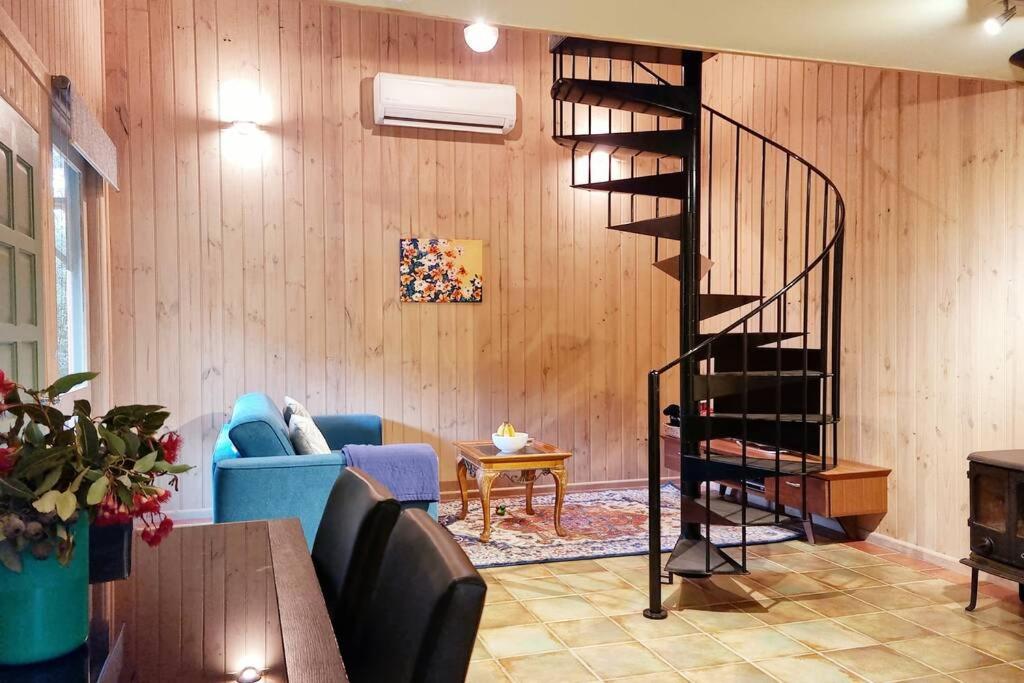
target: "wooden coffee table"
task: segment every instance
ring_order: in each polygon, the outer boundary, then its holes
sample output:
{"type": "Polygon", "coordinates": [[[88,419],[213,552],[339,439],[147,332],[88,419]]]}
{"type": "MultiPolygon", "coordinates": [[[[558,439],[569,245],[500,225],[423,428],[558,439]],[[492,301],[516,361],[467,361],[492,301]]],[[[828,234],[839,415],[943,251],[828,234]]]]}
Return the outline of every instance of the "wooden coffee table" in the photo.
{"type": "Polygon", "coordinates": [[[466,518],[468,507],[468,478],[473,477],[477,480],[483,512],[484,529],[480,537],[480,542],[490,542],[490,493],[494,480],[502,475],[513,482],[526,484],[526,513],[533,515],[532,496],[534,483],[538,475],[551,474],[555,483],[554,527],[559,536],[567,535],[561,525],[561,514],[568,477],[565,462],[573,455],[550,444],[536,440],[516,453],[503,454],[489,441],[454,441],[457,454],[457,469],[462,505],[460,519],[466,518]]]}

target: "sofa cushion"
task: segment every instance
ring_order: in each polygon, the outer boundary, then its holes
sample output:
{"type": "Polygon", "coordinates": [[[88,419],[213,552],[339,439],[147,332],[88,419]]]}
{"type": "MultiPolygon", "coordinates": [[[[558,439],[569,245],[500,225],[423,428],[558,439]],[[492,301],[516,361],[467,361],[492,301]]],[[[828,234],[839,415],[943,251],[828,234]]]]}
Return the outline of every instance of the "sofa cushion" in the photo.
{"type": "Polygon", "coordinates": [[[298,415],[312,419],[312,416],[303,404],[295,399],[286,395],[284,399],[285,407],[283,413],[283,417],[286,424],[290,428],[292,415],[298,415]]]}
{"type": "Polygon", "coordinates": [[[291,415],[289,423],[289,435],[297,455],[324,454],[332,452],[325,438],[312,419],[296,412],[291,415]]]}
{"type": "Polygon", "coordinates": [[[230,438],[241,457],[259,457],[293,455],[295,454],[282,413],[267,395],[260,393],[250,393],[242,396],[236,401],[229,431],[230,438]]]}

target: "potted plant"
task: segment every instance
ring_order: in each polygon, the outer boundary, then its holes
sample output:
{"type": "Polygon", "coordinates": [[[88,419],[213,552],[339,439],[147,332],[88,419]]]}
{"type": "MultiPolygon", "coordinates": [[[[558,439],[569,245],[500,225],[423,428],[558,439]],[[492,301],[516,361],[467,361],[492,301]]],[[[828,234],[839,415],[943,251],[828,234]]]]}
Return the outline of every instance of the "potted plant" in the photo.
{"type": "Polygon", "coordinates": [[[63,377],[44,389],[33,390],[12,382],[0,370],[0,615],[0,664],[24,664],[59,657],[84,643],[88,632],[88,541],[90,520],[98,526],[140,522],[144,541],[156,546],[174,527],[160,507],[177,487],[177,476],[191,468],[176,462],[181,444],[180,436],[163,428],[169,414],[159,405],[129,405],[117,407],[95,418],[88,400],[75,400],[68,415],[57,405],[62,394],[97,375],[83,372],[63,377]]]}

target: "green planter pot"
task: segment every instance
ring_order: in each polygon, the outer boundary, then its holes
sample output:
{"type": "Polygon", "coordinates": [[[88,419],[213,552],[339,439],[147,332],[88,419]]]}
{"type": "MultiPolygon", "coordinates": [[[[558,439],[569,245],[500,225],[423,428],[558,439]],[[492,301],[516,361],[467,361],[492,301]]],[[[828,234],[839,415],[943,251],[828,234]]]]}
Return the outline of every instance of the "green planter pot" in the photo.
{"type": "Polygon", "coordinates": [[[0,564],[0,635],[0,664],[7,665],[29,664],[59,657],[70,652],[84,643],[88,635],[89,618],[88,607],[89,526],[87,514],[81,514],[75,528],[76,547],[71,562],[66,566],[60,566],[55,554],[46,560],[36,560],[27,550],[22,554],[23,568],[22,573],[13,573],[0,564]]]}

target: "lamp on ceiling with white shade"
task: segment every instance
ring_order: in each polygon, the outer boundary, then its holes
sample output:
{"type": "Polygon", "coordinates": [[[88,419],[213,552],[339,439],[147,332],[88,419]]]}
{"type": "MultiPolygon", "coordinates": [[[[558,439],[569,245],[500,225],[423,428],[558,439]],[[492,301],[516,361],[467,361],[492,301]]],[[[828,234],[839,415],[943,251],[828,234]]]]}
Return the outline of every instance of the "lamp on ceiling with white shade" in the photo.
{"type": "Polygon", "coordinates": [[[487,52],[494,48],[497,42],[499,34],[497,27],[488,24],[481,19],[465,27],[464,32],[464,37],[468,46],[474,51],[480,53],[487,52]]]}

